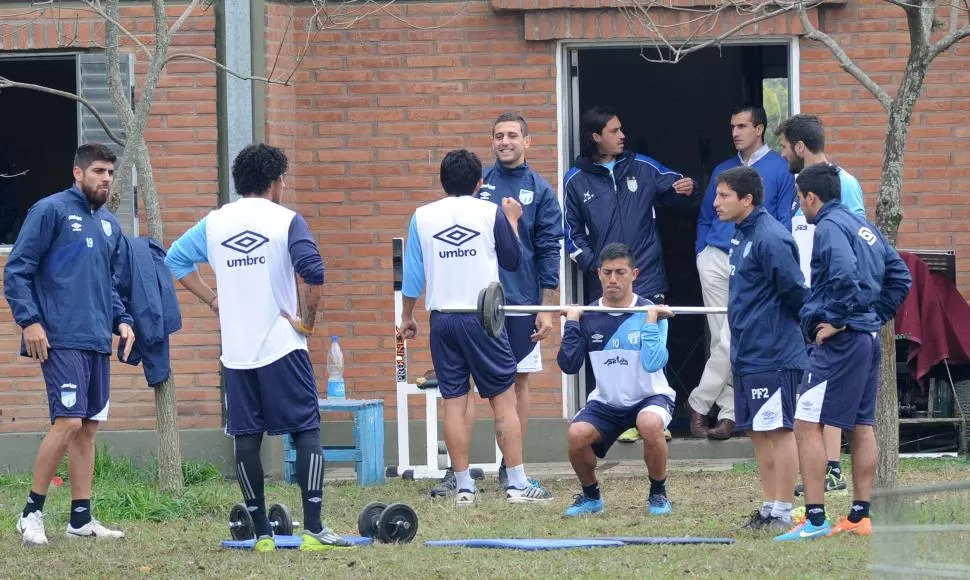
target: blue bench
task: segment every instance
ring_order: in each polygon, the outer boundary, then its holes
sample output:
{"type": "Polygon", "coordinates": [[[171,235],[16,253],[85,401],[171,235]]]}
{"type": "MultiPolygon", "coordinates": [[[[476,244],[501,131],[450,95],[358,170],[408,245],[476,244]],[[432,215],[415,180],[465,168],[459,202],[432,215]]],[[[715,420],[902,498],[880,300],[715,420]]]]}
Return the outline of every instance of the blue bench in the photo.
{"type": "MultiPolygon", "coordinates": [[[[318,399],[319,412],[350,412],[354,414],[353,433],[354,445],[321,445],[325,462],[354,462],[359,486],[383,485],[385,481],[383,400],[351,400],[318,399]]],[[[296,483],[296,452],[291,434],[283,436],[284,450],[284,481],[288,484],[296,483]]]]}

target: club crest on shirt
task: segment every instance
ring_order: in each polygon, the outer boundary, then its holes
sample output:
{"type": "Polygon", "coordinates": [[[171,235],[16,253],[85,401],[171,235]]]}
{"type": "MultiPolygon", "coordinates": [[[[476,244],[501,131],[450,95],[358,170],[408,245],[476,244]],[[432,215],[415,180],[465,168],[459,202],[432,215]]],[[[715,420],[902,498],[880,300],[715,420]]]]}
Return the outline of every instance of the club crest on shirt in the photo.
{"type": "Polygon", "coordinates": [[[640,330],[635,330],[637,331],[632,331],[628,333],[627,337],[628,341],[631,345],[638,345],[640,341],[640,330]]]}
{"type": "Polygon", "coordinates": [[[635,176],[628,176],[627,179],[627,186],[628,190],[632,193],[636,192],[638,188],[638,184],[635,176]]]}
{"type": "Polygon", "coordinates": [[[519,197],[519,201],[524,205],[530,205],[533,201],[534,196],[534,192],[529,190],[524,189],[520,189],[518,193],[519,197]]]}
{"type": "Polygon", "coordinates": [[[110,222],[106,220],[101,220],[101,222],[102,228],[106,236],[111,237],[112,233],[112,227],[110,222]]]}

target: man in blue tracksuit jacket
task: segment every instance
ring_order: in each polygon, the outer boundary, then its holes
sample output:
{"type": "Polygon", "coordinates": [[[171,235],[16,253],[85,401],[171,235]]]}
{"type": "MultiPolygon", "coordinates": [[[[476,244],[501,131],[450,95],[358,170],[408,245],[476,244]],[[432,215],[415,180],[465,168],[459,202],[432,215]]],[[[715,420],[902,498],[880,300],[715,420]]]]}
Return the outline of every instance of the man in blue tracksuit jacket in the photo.
{"type": "MultiPolygon", "coordinates": [[[[728,257],[735,228],[733,221],[720,221],[715,214],[714,205],[718,176],[728,169],[744,166],[753,168],[762,178],[764,186],[763,202],[759,205],[783,225],[786,230],[791,231],[791,206],[795,201],[794,179],[785,160],[764,143],[764,134],[767,128],[767,116],[762,106],[742,105],[734,109],[731,119],[732,138],[738,153],[715,167],[701,206],[697,224],[695,249],[696,261],[705,307],[726,307],[728,303],[729,264],[728,257]]],[[[710,338],[709,357],[697,387],[692,390],[687,405],[692,433],[696,436],[721,440],[729,438],[735,429],[734,392],[729,358],[731,335],[724,315],[707,315],[710,338]],[[719,409],[716,423],[713,429],[708,429],[707,417],[715,403],[719,409]]]]}
{"type": "Polygon", "coordinates": [[[119,335],[124,345],[123,360],[129,355],[135,341],[131,316],[126,313],[116,288],[121,229],[115,217],[104,207],[114,172],[115,154],[103,144],[86,144],[79,147],[74,158],[74,184],[70,189],[45,197],[30,208],[4,270],[4,293],[14,318],[23,331],[22,354],[40,363],[46,385],[52,425],[37,454],[31,490],[17,527],[25,545],[47,545],[43,511],[47,490],[63,457],[68,453],[71,475],[72,501],[68,537],[123,538],[123,532],[108,529],[92,518],[90,504],[96,432],[100,422],[107,419],[109,408],[109,379],[113,332],[119,335]]]}
{"type": "MultiPolygon", "coordinates": [[[[517,271],[499,270],[500,278],[506,297],[506,303],[512,305],[558,305],[557,295],[562,239],[562,212],[556,193],[545,180],[527,165],[526,155],[531,139],[526,120],[517,114],[506,113],[499,116],[493,124],[492,147],[496,163],[484,173],[482,185],[476,196],[501,206],[504,197],[515,199],[523,206],[518,224],[522,258],[517,271]]],[[[515,381],[518,415],[524,438],[527,426],[529,406],[529,373],[542,372],[539,342],[548,337],[553,328],[554,313],[541,313],[537,315],[506,314],[505,324],[513,354],[517,362],[515,381]]],[[[504,458],[499,471],[500,490],[508,487],[504,458]]]]}
{"type": "Polygon", "coordinates": [[[806,364],[805,342],[799,326],[799,311],[808,295],[799,266],[797,247],[788,228],[777,221],[763,205],[764,189],[762,178],[754,168],[737,166],[717,176],[714,206],[720,219],[737,224],[731,243],[728,320],[731,337],[731,357],[737,430],[747,432],[755,447],[763,493],[763,503],[744,527],[750,529],[766,528],[784,531],[790,528],[793,490],[797,467],[797,448],[793,433],[795,392],[806,364]]]}
{"type": "Polygon", "coordinates": [[[805,378],[800,387],[795,414],[801,473],[803,477],[807,520],[803,527],[775,539],[798,540],[841,533],[870,534],[869,505],[877,455],[873,426],[881,360],[880,328],[895,316],[897,310],[908,294],[912,281],[908,268],[891,245],[873,224],[853,213],[840,202],[839,168],[823,163],[804,168],[796,179],[801,207],[807,219],[816,225],[812,256],[812,283],[810,297],[800,312],[802,331],[815,345],[810,354],[805,378]],[[854,500],[848,518],[842,518],[833,528],[826,518],[823,501],[825,457],[823,425],[831,425],[850,432],[854,500]]]}
{"type": "Polygon", "coordinates": [[[585,298],[588,302],[601,297],[602,291],[596,272],[597,258],[604,247],[611,243],[625,243],[633,252],[636,266],[640,273],[634,284],[634,293],[658,304],[666,302],[665,293],[668,289],[661,244],[655,222],[655,204],[686,203],[700,191],[696,182],[650,158],[624,149],[624,136],[619,118],[613,112],[599,107],[594,107],[582,115],[580,131],[581,154],[563,178],[566,251],[584,273],[585,298]]]}

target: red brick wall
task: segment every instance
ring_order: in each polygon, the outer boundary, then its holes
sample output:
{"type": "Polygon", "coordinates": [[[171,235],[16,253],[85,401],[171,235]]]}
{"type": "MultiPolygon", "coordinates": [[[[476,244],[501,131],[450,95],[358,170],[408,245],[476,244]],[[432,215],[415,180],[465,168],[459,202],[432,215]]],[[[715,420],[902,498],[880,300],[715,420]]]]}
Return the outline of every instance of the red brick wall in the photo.
{"type": "MultiPolygon", "coordinates": [[[[211,66],[197,61],[177,60],[168,65],[158,84],[146,139],[150,149],[168,243],[216,205],[217,196],[216,143],[216,78],[211,66]]],[[[183,330],[173,337],[173,366],[177,375],[180,428],[220,427],[219,379],[217,322],[213,316],[199,317],[206,310],[182,294],[183,330]]],[[[20,330],[13,321],[5,300],[0,305],[0,433],[46,430],[49,422],[44,384],[37,364],[19,356],[20,330]]],[[[52,13],[48,5],[45,13],[18,6],[0,10],[0,35],[4,51],[91,49],[103,44],[104,24],[95,14],[63,7],[52,13]]],[[[116,362],[112,362],[112,391],[110,419],[103,427],[107,429],[154,429],[154,398],[145,381],[142,369],[116,362]]],[[[214,60],[214,17],[211,11],[198,11],[187,20],[169,51],[191,52],[214,60]]],[[[120,21],[151,47],[153,24],[151,6],[123,6],[120,21]]],[[[147,68],[146,55],[137,52],[136,85],[140,87],[147,68]]],[[[184,8],[169,6],[170,23],[184,8]]],[[[141,233],[148,232],[142,209],[141,233]]],[[[0,267],[6,262],[5,257],[0,257],[0,267]]]]}

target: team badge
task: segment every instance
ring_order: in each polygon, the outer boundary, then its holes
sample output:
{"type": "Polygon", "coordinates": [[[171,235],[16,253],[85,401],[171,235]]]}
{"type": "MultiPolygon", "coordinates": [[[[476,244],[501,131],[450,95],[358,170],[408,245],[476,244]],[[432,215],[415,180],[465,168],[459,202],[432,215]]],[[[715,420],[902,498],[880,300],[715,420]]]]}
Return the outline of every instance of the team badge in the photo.
{"type": "Polygon", "coordinates": [[[638,184],[636,179],[633,175],[627,178],[627,186],[628,190],[632,193],[636,192],[638,188],[638,184]]]}
{"type": "Polygon", "coordinates": [[[533,201],[534,196],[534,192],[529,190],[523,189],[519,189],[519,201],[524,205],[530,205],[533,201]]]}
{"type": "Polygon", "coordinates": [[[75,384],[67,383],[61,386],[61,401],[63,406],[67,408],[73,407],[76,404],[77,396],[76,392],[77,388],[75,384]]]}
{"type": "Polygon", "coordinates": [[[102,228],[106,236],[110,237],[112,234],[112,227],[110,222],[106,220],[101,220],[102,228]]]}
{"type": "Polygon", "coordinates": [[[640,341],[640,331],[630,331],[627,336],[628,342],[632,345],[638,345],[640,341]]]}

